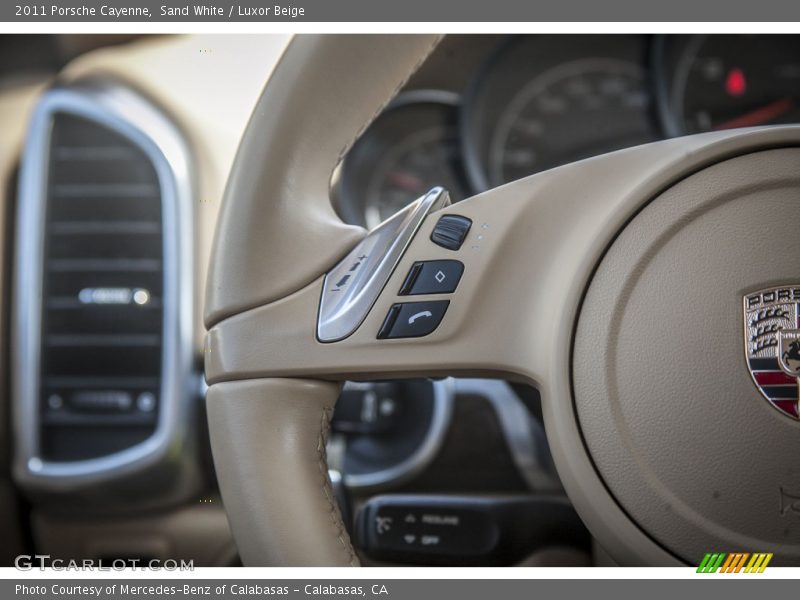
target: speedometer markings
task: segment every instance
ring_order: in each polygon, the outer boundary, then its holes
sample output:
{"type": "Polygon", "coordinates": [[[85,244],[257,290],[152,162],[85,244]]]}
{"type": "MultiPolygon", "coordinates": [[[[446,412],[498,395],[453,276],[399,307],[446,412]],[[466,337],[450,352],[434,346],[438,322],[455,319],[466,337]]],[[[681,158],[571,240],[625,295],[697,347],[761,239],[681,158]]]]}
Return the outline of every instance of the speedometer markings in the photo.
{"type": "Polygon", "coordinates": [[[630,61],[613,58],[588,58],[560,64],[536,76],[521,87],[501,114],[492,135],[489,151],[489,177],[491,185],[498,185],[555,166],[629,145],[651,141],[655,136],[647,111],[650,101],[641,67],[630,61]]]}

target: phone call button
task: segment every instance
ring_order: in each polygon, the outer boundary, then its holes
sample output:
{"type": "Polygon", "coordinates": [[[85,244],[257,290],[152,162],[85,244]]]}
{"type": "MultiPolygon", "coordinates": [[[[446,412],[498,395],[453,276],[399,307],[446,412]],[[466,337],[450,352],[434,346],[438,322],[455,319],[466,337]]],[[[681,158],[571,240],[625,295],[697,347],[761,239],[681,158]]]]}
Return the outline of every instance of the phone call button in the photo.
{"type": "Polygon", "coordinates": [[[387,339],[417,337],[428,335],[436,329],[441,321],[449,305],[448,299],[438,301],[431,301],[400,303],[392,305],[377,336],[380,339],[387,339]]]}

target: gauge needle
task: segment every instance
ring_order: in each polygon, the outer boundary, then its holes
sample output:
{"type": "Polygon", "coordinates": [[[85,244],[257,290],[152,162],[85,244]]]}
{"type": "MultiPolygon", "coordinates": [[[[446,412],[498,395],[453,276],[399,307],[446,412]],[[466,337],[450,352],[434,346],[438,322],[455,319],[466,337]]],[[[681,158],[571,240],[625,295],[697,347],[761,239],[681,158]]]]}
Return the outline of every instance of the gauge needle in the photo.
{"type": "Polygon", "coordinates": [[[387,178],[391,183],[403,189],[413,192],[419,192],[420,193],[426,191],[425,183],[417,176],[411,173],[396,170],[388,173],[387,178]]]}
{"type": "Polygon", "coordinates": [[[767,123],[779,117],[794,108],[795,104],[794,100],[790,98],[783,98],[715,126],[714,130],[721,130],[753,126],[767,123]]]}

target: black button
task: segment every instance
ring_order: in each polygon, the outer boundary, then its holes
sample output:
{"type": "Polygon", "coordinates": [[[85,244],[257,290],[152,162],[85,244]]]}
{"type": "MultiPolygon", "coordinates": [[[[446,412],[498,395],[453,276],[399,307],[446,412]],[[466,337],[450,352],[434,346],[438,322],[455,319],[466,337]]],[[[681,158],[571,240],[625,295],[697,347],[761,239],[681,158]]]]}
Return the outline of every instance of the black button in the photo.
{"type": "Polygon", "coordinates": [[[441,301],[415,302],[394,304],[390,309],[378,334],[378,339],[384,339],[418,337],[427,335],[434,331],[442,319],[449,305],[449,301],[443,300],[441,301]]]}
{"type": "Polygon", "coordinates": [[[440,218],[435,227],[431,235],[431,240],[438,245],[454,251],[460,249],[470,229],[472,222],[469,218],[457,215],[445,215],[440,218]]]}
{"type": "Polygon", "coordinates": [[[413,264],[400,290],[399,295],[413,295],[451,293],[455,291],[464,270],[464,266],[460,261],[452,260],[437,260],[433,261],[421,261],[413,264]]]}

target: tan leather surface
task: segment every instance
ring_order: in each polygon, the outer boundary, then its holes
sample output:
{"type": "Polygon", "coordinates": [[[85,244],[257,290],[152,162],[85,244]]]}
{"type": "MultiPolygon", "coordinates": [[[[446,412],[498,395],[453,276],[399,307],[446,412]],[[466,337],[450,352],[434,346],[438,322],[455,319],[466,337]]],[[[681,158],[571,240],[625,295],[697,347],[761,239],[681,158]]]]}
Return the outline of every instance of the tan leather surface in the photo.
{"type": "Polygon", "coordinates": [[[238,152],[226,191],[212,253],[205,305],[205,320],[208,327],[229,316],[282,297],[307,285],[350,249],[363,234],[363,229],[343,224],[335,214],[328,199],[332,171],[353,142],[435,46],[439,37],[428,35],[413,36],[325,35],[296,37],[275,70],[257,106],[238,152]]]}
{"type": "Polygon", "coordinates": [[[339,385],[303,380],[264,379],[217,384],[208,389],[207,406],[215,464],[228,517],[244,564],[248,566],[358,566],[358,560],[349,541],[331,486],[325,452],[330,419],[340,390],[339,385]]]}

